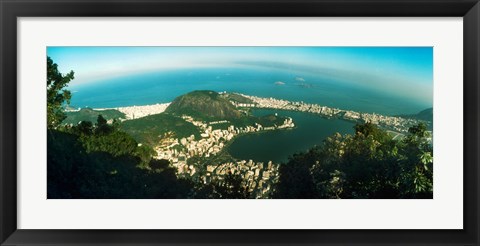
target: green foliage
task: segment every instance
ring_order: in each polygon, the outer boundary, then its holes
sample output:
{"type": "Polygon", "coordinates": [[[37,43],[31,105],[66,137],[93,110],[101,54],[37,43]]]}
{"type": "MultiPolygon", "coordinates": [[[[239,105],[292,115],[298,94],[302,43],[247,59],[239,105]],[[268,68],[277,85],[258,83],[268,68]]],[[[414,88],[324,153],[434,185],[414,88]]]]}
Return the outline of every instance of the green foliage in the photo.
{"type": "Polygon", "coordinates": [[[87,135],[81,136],[80,140],[87,151],[90,152],[100,151],[109,153],[116,157],[118,156],[134,154],[137,147],[137,142],[127,134],[123,132],[115,131],[114,133],[108,134],[85,136],[87,135]]]}
{"type": "Polygon", "coordinates": [[[110,154],[115,157],[124,156],[132,156],[140,158],[142,161],[141,166],[145,166],[152,158],[156,154],[154,150],[147,145],[140,145],[127,133],[120,130],[116,121],[112,124],[108,124],[105,118],[101,115],[98,115],[96,124],[94,125],[90,122],[81,121],[78,125],[71,128],[66,128],[66,131],[74,134],[78,136],[78,140],[88,153],[97,152],[104,152],[110,154]]]}
{"type": "Polygon", "coordinates": [[[279,173],[281,174],[279,183],[277,187],[277,191],[274,195],[274,198],[279,198],[302,199],[316,197],[315,191],[316,192],[313,181],[310,171],[311,166],[316,163],[316,153],[317,149],[314,148],[307,152],[303,154],[296,154],[289,158],[288,164],[280,165],[279,169],[279,173]]]}
{"type": "Polygon", "coordinates": [[[82,121],[75,127],[72,129],[79,135],[90,135],[93,133],[94,127],[92,123],[93,122],[87,121],[82,121]]]}
{"type": "Polygon", "coordinates": [[[148,145],[143,145],[139,144],[136,148],[134,153],[133,154],[139,158],[140,158],[142,162],[140,163],[144,166],[147,166],[144,164],[146,164],[154,160],[156,160],[152,158],[158,154],[148,145]]]}
{"type": "Polygon", "coordinates": [[[427,140],[427,138],[431,137],[424,124],[420,124],[409,129],[409,135],[403,139],[401,153],[404,157],[401,161],[402,173],[399,184],[402,191],[402,196],[406,197],[419,198],[430,197],[433,190],[433,147],[427,140]]]}
{"type": "Polygon", "coordinates": [[[283,198],[431,198],[433,191],[432,158],[433,148],[427,141],[428,135],[425,125],[418,125],[411,128],[408,135],[401,141],[393,140],[389,134],[370,123],[355,126],[355,135],[343,135],[337,134],[326,139],[323,145],[314,148],[307,152],[294,155],[287,164],[280,167],[280,179],[275,196],[283,198]]]}
{"type": "Polygon", "coordinates": [[[107,135],[113,132],[114,130],[115,129],[107,124],[107,120],[101,115],[98,115],[97,120],[97,122],[95,130],[96,135],[107,135]]]}
{"type": "Polygon", "coordinates": [[[408,132],[411,134],[410,137],[411,139],[412,137],[419,138],[423,138],[428,137],[429,133],[427,131],[427,127],[424,123],[420,123],[422,124],[419,124],[410,128],[409,128],[408,132]]]}
{"type": "Polygon", "coordinates": [[[383,133],[384,132],[375,125],[369,122],[362,124],[357,124],[354,126],[355,132],[355,133],[357,136],[361,135],[366,136],[370,136],[377,137],[383,133]]]}
{"type": "Polygon", "coordinates": [[[50,129],[55,128],[67,117],[63,111],[63,104],[65,103],[69,104],[71,97],[71,92],[63,88],[67,87],[69,82],[74,79],[74,72],[72,71],[63,76],[58,70],[58,65],[54,63],[50,57],[47,57],[47,127],[50,129]]]}

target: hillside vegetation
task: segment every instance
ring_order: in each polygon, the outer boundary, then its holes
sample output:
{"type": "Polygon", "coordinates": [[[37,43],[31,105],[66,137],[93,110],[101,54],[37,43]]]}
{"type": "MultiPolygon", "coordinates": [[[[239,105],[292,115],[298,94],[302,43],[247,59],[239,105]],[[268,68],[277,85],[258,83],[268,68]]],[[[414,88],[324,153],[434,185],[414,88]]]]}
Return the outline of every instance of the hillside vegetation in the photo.
{"type": "Polygon", "coordinates": [[[152,149],[145,145],[139,146],[135,140],[126,133],[122,132],[114,125],[106,124],[106,120],[99,116],[96,124],[85,121],[76,126],[57,129],[49,129],[47,136],[47,199],[138,199],[147,198],[151,199],[168,198],[187,198],[192,186],[190,181],[176,178],[174,169],[158,160],[152,159],[154,153],[152,149]]]}
{"type": "Polygon", "coordinates": [[[250,99],[241,95],[233,93],[225,93],[227,94],[222,94],[222,98],[223,97],[228,100],[231,101],[239,103],[246,103],[250,104],[254,103],[253,100],[250,99]]]}
{"type": "Polygon", "coordinates": [[[161,114],[152,115],[136,119],[122,122],[120,128],[132,136],[136,141],[154,146],[159,143],[160,139],[170,132],[174,133],[174,137],[179,138],[187,137],[194,135],[198,138],[200,135],[199,129],[191,123],[186,121],[180,117],[171,114],[163,113],[161,114]]]}

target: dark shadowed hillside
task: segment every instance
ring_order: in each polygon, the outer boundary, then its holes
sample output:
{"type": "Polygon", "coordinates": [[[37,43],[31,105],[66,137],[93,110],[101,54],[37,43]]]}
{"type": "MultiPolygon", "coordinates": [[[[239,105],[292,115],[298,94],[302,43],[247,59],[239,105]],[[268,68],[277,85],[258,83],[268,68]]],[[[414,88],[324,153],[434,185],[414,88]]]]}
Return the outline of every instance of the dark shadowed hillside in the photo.
{"type": "Polygon", "coordinates": [[[433,108],[428,108],[416,114],[403,115],[399,115],[400,117],[413,119],[420,120],[428,121],[433,122],[433,108]]]}

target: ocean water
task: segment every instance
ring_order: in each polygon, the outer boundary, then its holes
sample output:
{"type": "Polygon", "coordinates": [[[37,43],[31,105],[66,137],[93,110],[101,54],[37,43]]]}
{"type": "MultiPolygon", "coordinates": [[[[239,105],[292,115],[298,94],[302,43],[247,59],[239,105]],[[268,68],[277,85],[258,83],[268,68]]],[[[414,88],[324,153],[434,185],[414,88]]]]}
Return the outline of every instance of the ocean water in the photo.
{"type": "Polygon", "coordinates": [[[207,90],[235,92],[264,97],[271,97],[288,100],[308,102],[336,108],[389,115],[416,113],[428,107],[405,99],[369,90],[337,81],[333,78],[328,78],[307,74],[296,74],[290,71],[249,69],[245,68],[208,68],[202,69],[179,70],[152,72],[132,75],[81,85],[73,85],[69,88],[73,93],[71,104],[76,107],[87,107],[98,108],[143,105],[170,102],[176,97],[194,90],[207,90]],[[298,81],[299,76],[306,81],[298,81]],[[278,80],[285,84],[278,85],[278,80]]]}

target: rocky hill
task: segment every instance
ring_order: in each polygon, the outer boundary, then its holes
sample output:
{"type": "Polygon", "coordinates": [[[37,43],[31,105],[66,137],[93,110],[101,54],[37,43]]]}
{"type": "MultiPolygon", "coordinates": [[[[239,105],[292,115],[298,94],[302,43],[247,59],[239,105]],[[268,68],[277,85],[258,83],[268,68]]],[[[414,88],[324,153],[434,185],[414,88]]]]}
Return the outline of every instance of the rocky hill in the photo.
{"type": "Polygon", "coordinates": [[[165,112],[168,113],[178,115],[187,115],[203,119],[239,119],[245,114],[238,110],[224,97],[217,92],[204,90],[206,91],[194,91],[178,97],[169,105],[165,112]]]}

